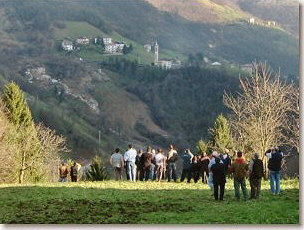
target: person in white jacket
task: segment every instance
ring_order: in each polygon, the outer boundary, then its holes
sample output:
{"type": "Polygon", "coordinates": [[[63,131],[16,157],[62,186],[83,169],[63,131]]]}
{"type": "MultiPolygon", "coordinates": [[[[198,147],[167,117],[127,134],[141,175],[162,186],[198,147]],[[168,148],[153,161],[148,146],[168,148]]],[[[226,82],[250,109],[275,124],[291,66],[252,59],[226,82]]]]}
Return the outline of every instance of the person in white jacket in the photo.
{"type": "Polygon", "coordinates": [[[126,163],[127,170],[129,177],[130,181],[136,181],[136,166],[135,162],[136,160],[137,152],[130,143],[128,150],[125,152],[124,156],[124,160],[126,163]]]}

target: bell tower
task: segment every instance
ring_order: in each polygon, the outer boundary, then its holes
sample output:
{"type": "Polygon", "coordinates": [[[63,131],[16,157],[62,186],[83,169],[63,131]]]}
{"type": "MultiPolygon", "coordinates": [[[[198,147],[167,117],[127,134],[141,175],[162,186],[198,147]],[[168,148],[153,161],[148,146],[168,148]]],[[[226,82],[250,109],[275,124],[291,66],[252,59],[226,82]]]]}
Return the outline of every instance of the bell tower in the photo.
{"type": "Polygon", "coordinates": [[[157,63],[158,61],[158,55],[159,47],[156,39],[154,50],[155,50],[154,61],[154,63],[157,63]]]}

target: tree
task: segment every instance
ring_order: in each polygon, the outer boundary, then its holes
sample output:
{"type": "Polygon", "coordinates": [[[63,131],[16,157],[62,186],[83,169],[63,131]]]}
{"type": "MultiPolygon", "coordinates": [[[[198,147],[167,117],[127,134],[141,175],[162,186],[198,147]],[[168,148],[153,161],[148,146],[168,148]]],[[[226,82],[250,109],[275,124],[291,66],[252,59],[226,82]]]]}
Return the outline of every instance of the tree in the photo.
{"type": "Polygon", "coordinates": [[[56,171],[56,176],[61,153],[66,153],[67,149],[65,146],[65,138],[58,136],[53,131],[41,124],[35,125],[28,105],[23,94],[18,85],[11,83],[6,85],[3,94],[3,100],[0,100],[0,105],[1,114],[4,114],[8,121],[6,126],[8,127],[2,139],[8,156],[9,162],[5,161],[9,166],[11,176],[10,180],[13,182],[18,179],[18,183],[29,182],[36,182],[45,179],[50,179],[50,175],[54,176],[56,171]]]}
{"type": "Polygon", "coordinates": [[[225,92],[224,97],[224,103],[232,112],[230,119],[232,131],[240,147],[245,153],[250,154],[257,152],[261,154],[266,168],[267,164],[267,160],[263,153],[272,146],[275,146],[287,144],[286,140],[288,139],[288,128],[289,114],[292,110],[295,98],[290,96],[295,90],[293,85],[281,82],[279,73],[272,73],[266,63],[253,63],[254,70],[252,76],[245,78],[240,78],[241,92],[234,96],[225,92]]]}
{"type": "Polygon", "coordinates": [[[3,96],[3,101],[7,109],[6,111],[9,119],[12,123],[18,127],[23,126],[27,127],[34,124],[33,123],[31,113],[29,108],[26,102],[24,95],[21,91],[19,87],[16,83],[13,82],[8,84],[4,87],[3,96]]]}
{"type": "Polygon", "coordinates": [[[299,149],[300,129],[300,110],[299,101],[300,93],[299,88],[294,88],[290,94],[289,93],[289,97],[292,103],[291,108],[288,112],[288,117],[286,131],[285,140],[288,145],[297,150],[297,154],[301,150],[299,149]]]}
{"type": "Polygon", "coordinates": [[[37,132],[37,136],[40,143],[39,148],[39,154],[42,158],[42,161],[37,161],[42,163],[39,165],[35,164],[35,166],[43,169],[44,174],[44,178],[48,181],[56,181],[58,176],[58,168],[60,163],[61,155],[66,154],[71,151],[66,147],[66,139],[62,136],[56,135],[55,131],[50,129],[51,128],[45,127],[41,122],[35,126],[37,132]]]}
{"type": "Polygon", "coordinates": [[[90,170],[86,173],[86,178],[91,181],[103,181],[108,179],[108,174],[104,166],[103,165],[101,158],[99,156],[95,156],[92,161],[90,166],[90,170]]]}
{"type": "Polygon", "coordinates": [[[38,153],[38,142],[30,110],[25,99],[24,95],[20,89],[18,85],[13,82],[8,84],[4,87],[3,96],[3,101],[6,108],[6,113],[9,120],[15,127],[11,130],[11,134],[10,138],[12,142],[15,142],[17,146],[16,153],[16,161],[18,166],[19,176],[19,183],[23,183],[25,175],[26,170],[30,171],[30,175],[36,178],[39,173],[37,174],[35,170],[28,164],[31,160],[35,158],[38,153]]]}
{"type": "Polygon", "coordinates": [[[214,124],[214,127],[208,130],[211,136],[211,145],[213,148],[213,149],[222,153],[227,149],[232,148],[233,142],[230,133],[230,127],[227,119],[221,114],[217,117],[217,118],[214,124]]]}
{"type": "Polygon", "coordinates": [[[202,154],[203,152],[207,152],[208,148],[208,143],[207,143],[202,140],[198,141],[196,148],[198,153],[198,154],[202,154]]]}

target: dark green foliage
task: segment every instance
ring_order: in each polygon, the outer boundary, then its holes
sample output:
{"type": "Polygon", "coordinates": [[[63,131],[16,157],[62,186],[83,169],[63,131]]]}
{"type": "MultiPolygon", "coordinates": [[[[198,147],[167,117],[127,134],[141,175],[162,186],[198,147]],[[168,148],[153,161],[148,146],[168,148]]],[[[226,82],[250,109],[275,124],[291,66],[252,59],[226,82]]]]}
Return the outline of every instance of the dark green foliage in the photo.
{"type": "Polygon", "coordinates": [[[9,119],[12,123],[18,127],[23,126],[29,126],[34,123],[32,123],[32,118],[31,113],[28,106],[23,93],[21,91],[18,85],[13,82],[11,83],[6,85],[3,92],[3,100],[7,109],[7,115],[9,119]]]}
{"type": "Polygon", "coordinates": [[[209,130],[211,137],[211,141],[212,147],[213,149],[222,153],[224,152],[226,148],[229,149],[233,147],[233,141],[231,137],[229,124],[227,119],[221,114],[217,117],[217,118],[214,124],[214,127],[209,130]]]}
{"type": "Polygon", "coordinates": [[[124,53],[122,54],[127,54],[131,52],[132,52],[133,48],[132,44],[128,45],[130,46],[125,46],[127,45],[124,46],[122,52],[124,53]]]}
{"type": "Polygon", "coordinates": [[[108,174],[104,166],[103,165],[102,159],[98,156],[95,156],[91,163],[90,168],[90,169],[86,174],[86,178],[91,181],[103,181],[108,179],[108,174]]]}

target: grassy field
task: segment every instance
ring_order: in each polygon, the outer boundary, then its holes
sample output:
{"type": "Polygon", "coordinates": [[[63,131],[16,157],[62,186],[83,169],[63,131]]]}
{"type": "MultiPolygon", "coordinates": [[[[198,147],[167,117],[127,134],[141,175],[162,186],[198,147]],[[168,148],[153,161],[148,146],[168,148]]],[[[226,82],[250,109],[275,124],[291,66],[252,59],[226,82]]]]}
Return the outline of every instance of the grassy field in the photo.
{"type": "Polygon", "coordinates": [[[236,201],[234,197],[233,184],[230,179],[226,186],[226,191],[223,202],[215,201],[207,185],[201,183],[195,184],[158,182],[117,182],[113,181],[99,182],[84,182],[60,184],[61,183],[28,185],[0,185],[0,224],[6,224],[29,223],[33,224],[42,223],[53,224],[57,223],[64,224],[88,224],[92,223],[103,224],[210,224],[299,224],[299,180],[287,180],[282,182],[283,191],[280,195],[274,196],[270,194],[268,181],[263,182],[260,200],[236,201]]]}

